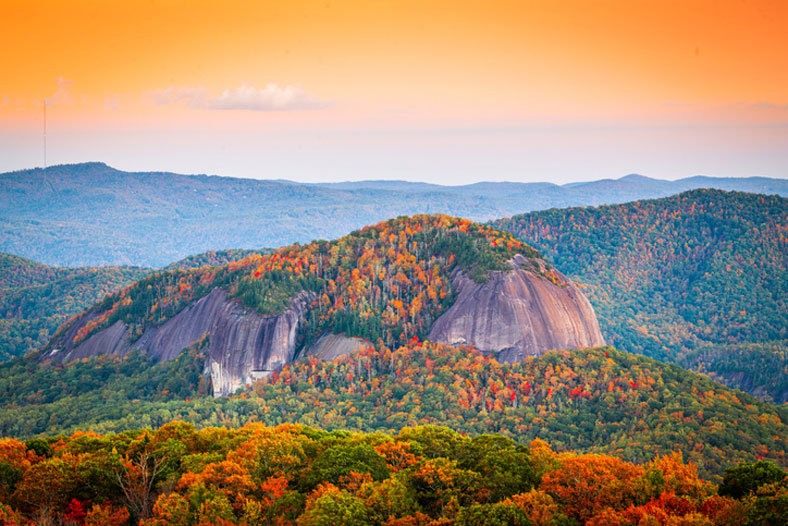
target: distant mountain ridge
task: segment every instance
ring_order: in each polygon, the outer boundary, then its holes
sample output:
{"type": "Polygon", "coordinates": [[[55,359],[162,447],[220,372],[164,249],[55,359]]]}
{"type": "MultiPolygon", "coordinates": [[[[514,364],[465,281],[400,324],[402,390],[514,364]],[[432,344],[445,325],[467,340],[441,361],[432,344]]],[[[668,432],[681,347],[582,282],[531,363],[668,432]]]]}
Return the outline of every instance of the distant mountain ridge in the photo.
{"type": "Polygon", "coordinates": [[[667,196],[694,188],[709,187],[788,196],[788,181],[779,179],[692,177],[675,181],[664,181],[636,175],[561,186],[549,183],[482,182],[463,186],[444,186],[403,181],[369,181],[314,184],[160,172],[122,172],[101,163],[82,163],[0,174],[0,251],[16,254],[51,265],[66,266],[127,265],[159,267],[195,253],[232,248],[255,248],[336,238],[362,226],[396,216],[423,213],[442,213],[482,221],[548,208],[607,204],[667,196]]]}

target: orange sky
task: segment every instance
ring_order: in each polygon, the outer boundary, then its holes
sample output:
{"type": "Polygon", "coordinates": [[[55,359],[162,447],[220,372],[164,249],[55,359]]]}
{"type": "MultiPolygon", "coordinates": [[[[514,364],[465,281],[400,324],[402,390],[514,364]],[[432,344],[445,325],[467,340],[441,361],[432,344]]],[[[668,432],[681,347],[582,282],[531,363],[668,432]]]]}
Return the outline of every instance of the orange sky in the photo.
{"type": "MultiPolygon", "coordinates": [[[[321,180],[311,164],[298,165],[294,157],[311,151],[335,159],[340,179],[362,176],[345,171],[361,142],[370,157],[379,151],[382,159],[412,155],[439,174],[446,163],[422,150],[408,133],[443,133],[446,153],[475,147],[472,140],[451,141],[456,134],[527,133],[545,132],[538,140],[560,128],[578,146],[599,140],[592,130],[619,130],[620,135],[598,145],[607,151],[592,172],[605,174],[604,158],[612,159],[621,140],[637,141],[627,129],[645,130],[642,141],[655,140],[652,133],[676,128],[684,141],[709,141],[708,131],[747,146],[741,155],[768,156],[773,162],[750,173],[719,174],[788,176],[780,147],[788,123],[788,2],[780,1],[499,1],[283,1],[225,2],[185,1],[0,1],[0,65],[0,146],[1,170],[40,165],[41,101],[47,97],[51,147],[50,162],[101,159],[127,169],[156,167],[185,171],[217,171],[226,175],[271,176],[321,180]],[[244,134],[257,133],[261,144],[273,134],[289,133],[288,156],[267,167],[290,166],[281,173],[255,173],[262,159],[244,152],[255,142],[244,134]],[[222,164],[220,151],[213,160],[203,150],[213,142],[226,142],[234,157],[247,155],[247,161],[222,164]],[[112,133],[130,142],[128,151],[101,143],[92,150],[86,145],[92,138],[100,143],[112,133]],[[168,156],[160,140],[172,136],[172,156],[168,156]],[[203,164],[187,164],[191,150],[203,164]],[[192,134],[193,142],[185,141],[180,132],[192,134]]],[[[518,156],[516,139],[506,151],[490,140],[479,139],[472,154],[479,164],[486,154],[510,156],[506,179],[555,166],[551,177],[561,179],[561,155],[555,151],[532,166],[518,156]]],[[[676,177],[716,168],[714,162],[677,163],[670,169],[648,163],[655,151],[633,166],[609,163],[609,176],[619,176],[616,170],[651,172],[646,175],[676,177]]],[[[370,159],[364,174],[369,179],[376,163],[370,159]]],[[[497,178],[495,174],[479,174],[475,179],[497,178]]]]}

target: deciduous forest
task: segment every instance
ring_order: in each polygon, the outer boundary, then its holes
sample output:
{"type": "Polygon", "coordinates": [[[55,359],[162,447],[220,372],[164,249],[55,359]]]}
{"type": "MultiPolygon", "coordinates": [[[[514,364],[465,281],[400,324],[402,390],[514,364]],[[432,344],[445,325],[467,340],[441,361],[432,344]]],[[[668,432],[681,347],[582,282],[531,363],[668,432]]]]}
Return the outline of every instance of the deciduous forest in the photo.
{"type": "Polygon", "coordinates": [[[199,430],[183,422],[171,422],[154,431],[135,430],[103,435],[87,432],[23,441],[0,439],[0,519],[6,524],[59,524],[97,526],[116,526],[130,521],[145,526],[181,526],[198,525],[247,526],[267,524],[303,526],[344,525],[431,526],[524,526],[577,525],[602,526],[651,524],[680,525],[745,525],[778,524],[788,521],[788,474],[771,463],[760,461],[728,467],[719,486],[701,479],[694,464],[685,462],[680,454],[659,456],[635,465],[615,457],[597,454],[556,453],[546,441],[536,439],[526,446],[499,435],[466,436],[439,426],[406,427],[394,434],[320,430],[290,423],[272,427],[253,422],[237,429],[209,428],[199,430]]]}
{"type": "Polygon", "coordinates": [[[510,231],[540,250],[552,264],[581,284],[595,308],[607,342],[624,350],[641,353],[708,373],[720,381],[778,403],[788,402],[788,363],[786,359],[788,317],[788,200],[782,197],[713,190],[695,190],[667,198],[609,206],[547,210],[495,221],[494,226],[510,231]]]}

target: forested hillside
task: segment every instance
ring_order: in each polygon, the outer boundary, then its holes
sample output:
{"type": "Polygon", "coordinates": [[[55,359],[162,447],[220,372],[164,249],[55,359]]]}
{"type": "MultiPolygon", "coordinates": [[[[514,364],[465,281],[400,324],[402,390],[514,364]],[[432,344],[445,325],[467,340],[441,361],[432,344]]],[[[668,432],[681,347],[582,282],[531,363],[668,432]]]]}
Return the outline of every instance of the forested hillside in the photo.
{"type": "Polygon", "coordinates": [[[640,524],[727,526],[780,525],[788,519],[788,474],[767,461],[729,467],[719,487],[700,478],[694,465],[673,454],[653,458],[639,466],[606,455],[553,452],[548,443],[536,439],[528,447],[498,435],[463,436],[443,426],[407,427],[394,434],[330,432],[292,424],[269,427],[254,423],[235,430],[212,428],[200,430],[182,422],[171,422],[156,431],[139,430],[103,435],[84,433],[21,442],[11,439],[0,440],[0,464],[3,468],[3,483],[0,487],[0,520],[5,524],[57,524],[99,526],[197,526],[201,525],[356,526],[620,526],[640,524]]]}
{"type": "Polygon", "coordinates": [[[617,347],[701,370],[728,384],[781,403],[788,400],[786,345],[788,337],[788,200],[780,197],[711,190],[698,190],[663,199],[592,208],[556,209],[530,213],[494,222],[495,227],[507,230],[541,250],[545,257],[573,279],[586,285],[584,290],[594,306],[607,341],[617,347]]]}
{"type": "MultiPolygon", "coordinates": [[[[0,440],[0,520],[23,522],[28,517],[55,523],[173,525],[324,524],[338,515],[358,525],[592,524],[760,524],[782,519],[788,498],[783,469],[788,465],[788,411],[671,364],[608,347],[552,352],[514,364],[501,363],[473,348],[425,342],[430,326],[453,302],[452,276],[461,269],[475,283],[488,282],[491,272],[509,268],[513,256],[550,287],[568,285],[539,252],[507,232],[446,215],[423,215],[394,219],[361,229],[337,240],[287,246],[270,253],[207,253],[151,274],[111,295],[62,326],[54,339],[75,346],[121,320],[135,337],[171,319],[219,286],[246,307],[264,315],[280,314],[298,296],[309,305],[297,338],[303,347],[326,332],[363,337],[371,343],[356,353],[325,362],[306,355],[229,397],[214,398],[205,368],[208,333],[173,360],[157,363],[139,351],[120,357],[99,356],[66,364],[51,360],[50,348],[0,364],[0,435],[17,438],[0,440]],[[698,477],[723,484],[718,489],[698,477]]],[[[667,223],[686,214],[687,231],[674,224],[637,230],[635,210],[616,221],[586,218],[586,237],[565,238],[574,250],[590,250],[590,257],[565,266],[577,275],[584,262],[600,275],[598,283],[582,278],[610,332],[618,310],[649,313],[657,321],[669,298],[688,338],[653,343],[646,333],[612,338],[617,344],[676,361],[689,360],[740,373],[730,351],[758,339],[768,342],[749,346],[762,367],[779,363],[780,327],[785,321],[779,280],[762,274],[781,266],[785,255],[768,240],[785,245],[783,199],[700,191],[680,196],[662,211],[652,202],[628,205],[648,208],[639,221],[656,215],[667,223]],[[708,302],[720,309],[750,309],[762,318],[732,325],[700,308],[708,302]],[[630,290],[602,295],[605,279],[630,290]],[[632,255],[641,236],[657,247],[632,255]],[[747,293],[736,287],[732,276],[741,276],[747,293]],[[654,288],[636,288],[646,275],[654,288]],[[759,221],[762,208],[778,211],[759,221]],[[625,254],[642,264],[626,266],[625,254]],[[659,292],[667,299],[646,304],[659,292]],[[726,271],[727,283],[711,274],[726,271]],[[705,328],[720,329],[713,340],[705,328]],[[721,289],[729,298],[710,297],[721,289]]],[[[10,259],[8,266],[18,265],[17,278],[4,277],[7,289],[29,287],[56,269],[10,259]]],[[[779,390],[780,375],[752,371],[751,381],[779,390]]],[[[669,326],[645,321],[648,335],[669,326]]]]}
{"type": "Polygon", "coordinates": [[[70,317],[87,308],[108,294],[132,283],[149,273],[149,269],[134,267],[57,268],[44,265],[15,256],[0,253],[0,361],[25,354],[46,344],[56,329],[70,317]]]}
{"type": "Polygon", "coordinates": [[[270,249],[261,249],[257,250],[245,249],[226,249],[228,250],[209,251],[187,257],[170,264],[163,268],[163,270],[184,269],[189,269],[198,268],[206,266],[222,266],[234,261],[240,260],[250,256],[270,253],[274,251],[270,249]]]}
{"type": "Polygon", "coordinates": [[[717,384],[705,377],[668,364],[609,348],[553,352],[519,364],[502,364],[474,350],[412,340],[403,346],[388,348],[384,344],[329,362],[307,359],[286,366],[282,371],[232,397],[200,397],[208,390],[201,373],[200,348],[185,352],[177,361],[154,365],[135,353],[122,360],[101,357],[64,366],[19,360],[0,365],[0,394],[5,403],[0,412],[0,435],[25,438],[41,434],[87,430],[117,432],[143,425],[156,428],[173,419],[187,420],[198,426],[239,426],[255,420],[269,425],[300,423],[330,430],[388,431],[414,425],[439,424],[473,435],[494,432],[525,442],[538,438],[550,441],[556,449],[613,454],[628,461],[645,462],[653,456],[680,449],[708,477],[718,476],[727,464],[764,458],[787,465],[788,412],[717,384]]]}
{"type": "Polygon", "coordinates": [[[218,249],[275,247],[322,238],[332,239],[369,224],[402,215],[443,213],[481,221],[544,208],[604,204],[671,195],[690,188],[711,187],[788,195],[788,183],[779,179],[694,177],[676,181],[664,181],[633,175],[627,177],[560,186],[549,183],[480,183],[462,186],[446,186],[400,181],[368,181],[331,184],[304,184],[270,179],[277,175],[261,173],[267,180],[154,172],[122,172],[101,163],[83,163],[0,174],[0,250],[53,265],[82,266],[131,264],[157,268],[193,254],[218,249]]]}
{"type": "MultiPolygon", "coordinates": [[[[51,267],[13,255],[0,253],[0,361],[26,354],[45,345],[61,324],[107,296],[153,272],[149,269],[137,267],[79,267],[75,268],[51,267]]],[[[184,269],[197,268],[208,265],[223,265],[250,255],[263,253],[267,251],[238,250],[212,251],[186,258],[169,265],[167,269],[184,269]]]]}

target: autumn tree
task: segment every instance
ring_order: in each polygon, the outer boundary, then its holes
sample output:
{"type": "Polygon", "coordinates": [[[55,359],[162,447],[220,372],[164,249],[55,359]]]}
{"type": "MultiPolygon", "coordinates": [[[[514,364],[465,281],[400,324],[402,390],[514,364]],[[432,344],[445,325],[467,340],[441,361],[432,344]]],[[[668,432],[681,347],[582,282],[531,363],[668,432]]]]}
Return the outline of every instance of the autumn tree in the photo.
{"type": "Polygon", "coordinates": [[[729,496],[738,499],[742,498],[757,490],[759,487],[783,481],[788,475],[785,471],[782,470],[771,462],[760,460],[753,463],[743,462],[736,466],[730,467],[725,470],[723,480],[718,491],[721,496],[729,496]]]}
{"type": "Polygon", "coordinates": [[[142,451],[133,459],[125,459],[122,463],[122,467],[118,468],[115,473],[116,479],[123,493],[125,503],[135,516],[141,520],[149,518],[153,503],[155,483],[165,467],[165,459],[146,451],[142,451]]]}
{"type": "Polygon", "coordinates": [[[637,503],[640,498],[633,483],[645,473],[643,468],[625,462],[615,457],[592,454],[570,455],[561,459],[560,467],[544,474],[540,488],[553,496],[564,507],[567,515],[582,523],[606,507],[620,510],[637,503]]]}
{"type": "Polygon", "coordinates": [[[369,511],[360,499],[332,485],[326,485],[316,490],[309,498],[304,512],[297,521],[297,526],[367,526],[371,525],[368,518],[369,511]]]}

